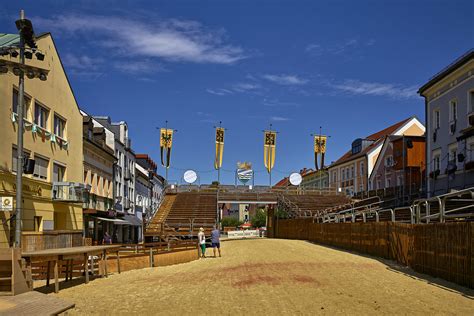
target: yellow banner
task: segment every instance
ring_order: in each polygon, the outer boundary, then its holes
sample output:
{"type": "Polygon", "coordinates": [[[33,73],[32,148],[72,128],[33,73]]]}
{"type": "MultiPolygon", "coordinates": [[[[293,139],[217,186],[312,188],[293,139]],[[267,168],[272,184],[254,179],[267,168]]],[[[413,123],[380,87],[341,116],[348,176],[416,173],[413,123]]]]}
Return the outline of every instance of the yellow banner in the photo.
{"type": "Polygon", "coordinates": [[[170,148],[172,147],[173,129],[160,128],[160,147],[165,148],[170,148]]]}
{"type": "Polygon", "coordinates": [[[160,131],[160,149],[161,161],[162,165],[166,168],[170,168],[170,161],[171,149],[173,142],[172,143],[174,129],[171,129],[161,128],[160,131]]]}
{"type": "Polygon", "coordinates": [[[265,131],[264,136],[264,163],[265,167],[269,173],[270,173],[274,166],[275,161],[276,149],[276,132],[274,131],[265,131]]]}
{"type": "Polygon", "coordinates": [[[326,151],[326,146],[327,136],[323,135],[317,135],[315,136],[314,137],[314,152],[317,153],[325,153],[326,151]]]}
{"type": "Polygon", "coordinates": [[[221,168],[222,164],[223,157],[224,143],[224,137],[225,129],[220,127],[219,126],[216,130],[215,144],[216,148],[215,149],[215,157],[214,166],[216,170],[221,168]]]}

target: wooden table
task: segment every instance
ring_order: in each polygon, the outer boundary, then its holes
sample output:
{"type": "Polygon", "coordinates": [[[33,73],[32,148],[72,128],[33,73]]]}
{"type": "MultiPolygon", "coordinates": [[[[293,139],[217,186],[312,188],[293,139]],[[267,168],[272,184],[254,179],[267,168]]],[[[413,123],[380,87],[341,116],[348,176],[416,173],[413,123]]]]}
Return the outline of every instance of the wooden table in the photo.
{"type": "MultiPolygon", "coordinates": [[[[64,260],[71,260],[76,259],[84,260],[84,265],[85,283],[89,283],[89,256],[98,255],[102,257],[103,263],[103,269],[101,274],[106,277],[108,276],[107,265],[107,254],[114,251],[117,255],[118,272],[120,273],[120,258],[119,253],[120,245],[103,245],[101,246],[87,246],[63,248],[50,249],[34,251],[22,252],[22,256],[26,261],[28,270],[31,271],[32,260],[48,261],[47,280],[47,284],[49,287],[50,271],[50,263],[54,262],[55,293],[59,293],[59,261],[64,260]]],[[[33,281],[30,279],[31,290],[33,290],[33,281]]]]}

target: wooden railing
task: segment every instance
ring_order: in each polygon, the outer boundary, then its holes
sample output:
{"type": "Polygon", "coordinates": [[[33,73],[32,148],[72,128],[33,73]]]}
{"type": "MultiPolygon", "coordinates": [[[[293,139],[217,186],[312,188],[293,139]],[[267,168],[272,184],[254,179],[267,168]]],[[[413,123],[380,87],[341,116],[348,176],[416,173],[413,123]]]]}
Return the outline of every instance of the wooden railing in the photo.
{"type": "Polygon", "coordinates": [[[22,238],[21,245],[23,251],[32,251],[48,249],[61,248],[75,247],[84,245],[83,235],[82,231],[68,231],[59,230],[55,231],[31,232],[22,232],[22,238]]]}

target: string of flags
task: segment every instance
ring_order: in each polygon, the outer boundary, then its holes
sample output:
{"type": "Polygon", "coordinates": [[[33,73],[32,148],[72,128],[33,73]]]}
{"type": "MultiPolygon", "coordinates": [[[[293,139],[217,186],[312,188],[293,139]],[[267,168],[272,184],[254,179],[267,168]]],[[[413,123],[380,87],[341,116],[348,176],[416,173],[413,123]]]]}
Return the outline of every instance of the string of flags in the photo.
{"type": "MultiPolygon", "coordinates": [[[[48,140],[58,145],[65,150],[68,150],[69,144],[69,142],[54,134],[46,130],[45,130],[36,124],[28,121],[24,119],[24,126],[26,130],[31,130],[32,134],[35,134],[40,136],[43,142],[46,140],[48,140]]],[[[16,113],[12,113],[11,119],[14,124],[18,121],[18,114],[16,113]]]]}

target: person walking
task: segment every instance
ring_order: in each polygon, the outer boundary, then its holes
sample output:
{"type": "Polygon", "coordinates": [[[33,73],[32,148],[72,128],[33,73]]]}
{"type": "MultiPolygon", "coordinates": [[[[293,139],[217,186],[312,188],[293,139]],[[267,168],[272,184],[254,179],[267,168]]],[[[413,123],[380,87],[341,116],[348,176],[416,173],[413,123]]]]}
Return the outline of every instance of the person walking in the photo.
{"type": "Polygon", "coordinates": [[[215,226],[213,226],[213,229],[211,233],[211,240],[213,249],[214,259],[216,256],[216,248],[217,248],[219,255],[219,257],[221,257],[220,242],[220,230],[215,226]]]}
{"type": "Polygon", "coordinates": [[[201,256],[202,258],[206,258],[205,254],[206,250],[206,238],[204,233],[204,229],[202,226],[199,230],[198,237],[198,241],[200,246],[201,252],[201,256]]]}

